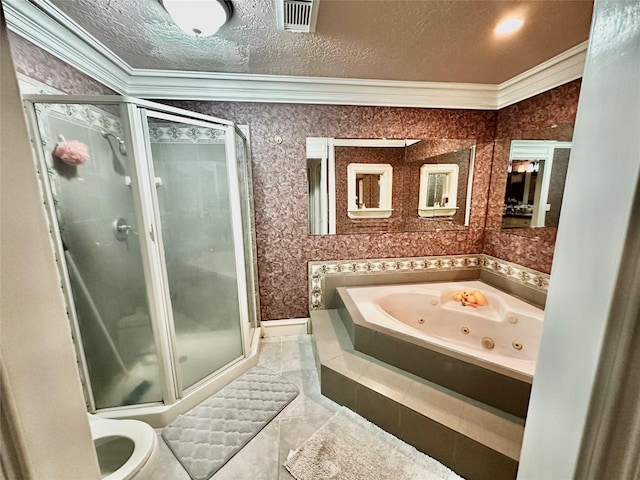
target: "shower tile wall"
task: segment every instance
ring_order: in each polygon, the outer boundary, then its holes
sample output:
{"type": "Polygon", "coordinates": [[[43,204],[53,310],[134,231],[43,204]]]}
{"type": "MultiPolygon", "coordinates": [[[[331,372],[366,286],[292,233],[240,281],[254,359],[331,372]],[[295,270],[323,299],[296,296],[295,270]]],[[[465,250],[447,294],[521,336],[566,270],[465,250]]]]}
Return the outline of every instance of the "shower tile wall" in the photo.
{"type": "Polygon", "coordinates": [[[542,139],[571,141],[574,123],[577,110],[581,80],[576,80],[500,110],[498,114],[491,186],[484,247],[484,253],[540,271],[549,273],[551,269],[557,228],[551,227],[531,229],[501,229],[502,211],[507,176],[510,142],[514,139],[542,139]]]}

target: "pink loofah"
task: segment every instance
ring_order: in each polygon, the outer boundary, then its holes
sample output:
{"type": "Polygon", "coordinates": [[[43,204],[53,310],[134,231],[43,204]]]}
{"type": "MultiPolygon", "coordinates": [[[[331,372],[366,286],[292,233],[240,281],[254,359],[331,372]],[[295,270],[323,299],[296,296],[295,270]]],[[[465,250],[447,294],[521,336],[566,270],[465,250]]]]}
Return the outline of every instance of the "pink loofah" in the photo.
{"type": "Polygon", "coordinates": [[[89,157],[87,145],[76,140],[59,142],[56,146],[53,153],[55,156],[67,164],[76,166],[82,164],[87,161],[89,157]]]}

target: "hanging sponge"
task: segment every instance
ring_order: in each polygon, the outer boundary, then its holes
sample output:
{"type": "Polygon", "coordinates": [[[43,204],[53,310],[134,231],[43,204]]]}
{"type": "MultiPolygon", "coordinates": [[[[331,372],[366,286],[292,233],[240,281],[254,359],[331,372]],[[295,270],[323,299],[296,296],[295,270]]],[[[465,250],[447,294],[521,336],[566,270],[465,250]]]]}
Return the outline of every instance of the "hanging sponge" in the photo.
{"type": "Polygon", "coordinates": [[[72,140],[68,141],[64,141],[57,143],[52,154],[62,161],[70,165],[77,166],[86,162],[89,157],[87,145],[77,140],[72,140]]]}

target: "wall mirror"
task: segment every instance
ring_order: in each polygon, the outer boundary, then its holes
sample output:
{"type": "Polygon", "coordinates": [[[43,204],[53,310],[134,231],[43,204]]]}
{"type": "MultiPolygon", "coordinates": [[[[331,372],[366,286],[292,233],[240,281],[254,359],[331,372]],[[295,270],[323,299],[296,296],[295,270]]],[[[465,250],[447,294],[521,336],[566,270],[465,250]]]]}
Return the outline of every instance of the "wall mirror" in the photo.
{"type": "Polygon", "coordinates": [[[308,222],[310,234],[342,234],[466,229],[469,223],[471,191],[476,139],[344,139],[324,137],[307,137],[308,222]]]}
{"type": "Polygon", "coordinates": [[[524,228],[557,227],[559,218],[571,147],[571,143],[548,140],[513,140],[511,143],[502,218],[502,228],[524,228]]]}

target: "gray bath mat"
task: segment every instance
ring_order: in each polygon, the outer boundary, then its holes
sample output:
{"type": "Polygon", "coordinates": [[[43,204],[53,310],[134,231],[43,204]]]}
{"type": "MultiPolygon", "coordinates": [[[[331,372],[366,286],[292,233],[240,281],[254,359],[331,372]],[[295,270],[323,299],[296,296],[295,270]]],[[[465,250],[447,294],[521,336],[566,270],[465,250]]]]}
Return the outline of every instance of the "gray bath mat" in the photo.
{"type": "Polygon", "coordinates": [[[288,404],[299,394],[296,386],[275,373],[263,367],[254,367],[243,375],[193,409],[164,428],[162,434],[165,441],[179,461],[194,480],[207,480],[231,458],[279,413],[288,404]]]}
{"type": "Polygon", "coordinates": [[[284,465],[296,480],[327,480],[331,479],[368,480],[462,480],[458,475],[434,459],[420,452],[344,407],[343,407],[309,439],[296,450],[290,453],[284,465]]]}

